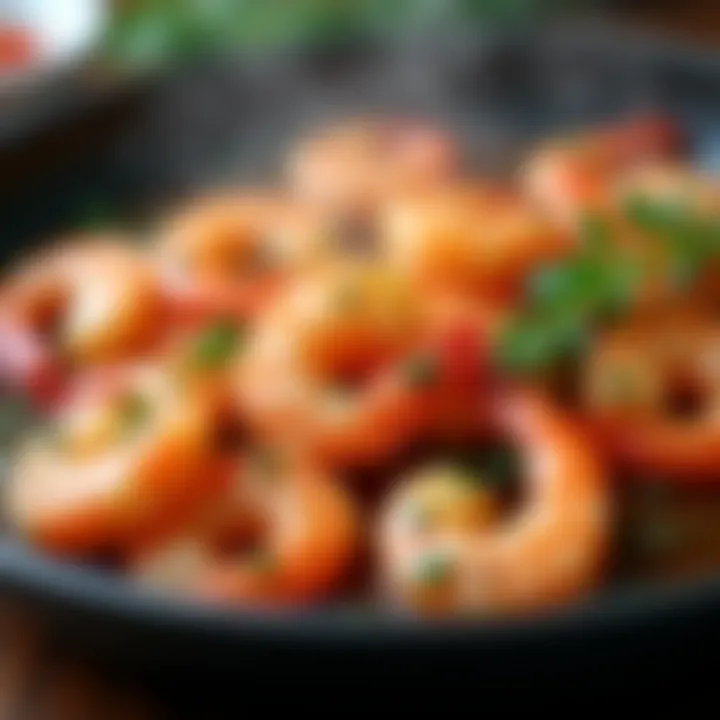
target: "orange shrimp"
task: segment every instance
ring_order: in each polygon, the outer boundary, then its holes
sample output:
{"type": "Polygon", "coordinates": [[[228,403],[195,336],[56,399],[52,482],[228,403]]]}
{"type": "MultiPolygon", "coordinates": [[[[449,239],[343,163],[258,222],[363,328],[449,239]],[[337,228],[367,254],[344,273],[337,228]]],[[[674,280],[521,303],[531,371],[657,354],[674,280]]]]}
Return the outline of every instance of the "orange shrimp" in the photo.
{"type": "Polygon", "coordinates": [[[292,442],[331,465],[367,465],[388,457],[428,433],[454,436],[475,433],[480,424],[476,412],[467,411],[467,398],[482,394],[486,381],[487,338],[496,314],[489,308],[473,307],[452,297],[435,296],[428,306],[412,292],[411,284],[389,268],[363,261],[328,265],[301,280],[259,323],[239,361],[235,383],[237,403],[249,424],[266,437],[282,442],[292,442]]]}
{"type": "Polygon", "coordinates": [[[457,152],[449,138],[435,128],[401,120],[370,121],[366,120],[341,125],[328,133],[306,139],[290,158],[288,174],[297,194],[303,200],[341,217],[356,217],[372,214],[394,194],[440,187],[457,172],[457,152]]]}
{"type": "Polygon", "coordinates": [[[720,424],[718,420],[720,381],[718,362],[720,355],[720,332],[714,319],[680,310],[665,316],[662,323],[637,321],[600,337],[589,355],[583,373],[583,407],[600,442],[614,458],[640,473],[680,479],[713,481],[720,470],[720,424]]]}
{"type": "Polygon", "coordinates": [[[232,488],[191,533],[176,536],[158,546],[146,549],[132,562],[133,572],[151,585],[159,585],[213,602],[270,606],[304,603],[323,598],[337,589],[346,577],[358,550],[360,534],[359,515],[352,499],[332,478],[304,463],[294,463],[287,467],[268,466],[264,463],[243,461],[237,464],[232,488]]]}
{"type": "Polygon", "coordinates": [[[432,194],[420,194],[400,200],[390,205],[381,222],[381,233],[390,263],[413,279],[426,292],[428,288],[454,292],[471,297],[505,297],[517,288],[519,284],[538,263],[558,257],[573,249],[574,243],[568,235],[559,231],[525,202],[511,193],[493,187],[465,184],[452,186],[432,194]]]}
{"type": "Polygon", "coordinates": [[[41,433],[23,446],[13,466],[6,495],[8,514],[19,531],[44,548],[57,553],[86,555],[107,550],[120,550],[187,510],[214,488],[214,480],[209,473],[212,444],[212,421],[207,408],[192,398],[180,396],[161,370],[148,365],[104,370],[80,380],[55,418],[51,433],[41,433]]]}
{"type": "Polygon", "coordinates": [[[392,601],[424,614],[471,613],[515,613],[533,610],[578,597],[597,583],[609,542],[610,499],[608,483],[591,445],[577,427],[545,401],[514,391],[499,402],[495,419],[501,429],[519,446],[528,487],[523,506],[512,519],[498,520],[498,506],[480,482],[457,470],[432,467],[399,483],[384,507],[380,520],[379,547],[383,585],[392,601]]]}
{"type": "Polygon", "coordinates": [[[41,399],[50,399],[56,395],[64,375],[63,366],[68,364],[89,365],[126,359],[147,349],[154,343],[161,330],[165,311],[158,279],[144,259],[129,246],[113,238],[84,238],[51,250],[18,269],[7,281],[0,295],[0,371],[6,382],[20,387],[41,399]]]}
{"type": "Polygon", "coordinates": [[[433,383],[434,368],[425,367],[422,357],[415,362],[405,359],[418,340],[421,325],[420,310],[407,285],[387,269],[360,262],[327,266],[302,279],[262,320],[249,341],[237,373],[237,399],[251,425],[275,440],[291,439],[329,462],[364,464],[393,451],[418,432],[427,422],[429,398],[426,385],[433,383]]]}
{"type": "Polygon", "coordinates": [[[523,171],[523,181],[530,196],[562,225],[576,228],[579,220],[585,212],[606,212],[611,204],[612,184],[617,176],[631,168],[653,159],[668,157],[676,153],[682,143],[680,129],[665,117],[650,116],[639,118],[602,129],[591,129],[570,137],[544,144],[535,154],[523,171]]]}
{"type": "Polygon", "coordinates": [[[717,176],[687,166],[681,163],[667,161],[647,163],[632,168],[618,177],[615,187],[615,191],[620,200],[636,197],[646,200],[680,206],[685,210],[698,215],[714,217],[720,209],[720,181],[717,176]]]}
{"type": "Polygon", "coordinates": [[[169,294],[181,320],[202,321],[219,316],[252,317],[261,310],[291,273],[316,261],[328,249],[330,237],[321,218],[316,214],[290,201],[259,192],[246,192],[209,197],[196,202],[171,219],[164,232],[160,250],[160,262],[165,271],[169,294]]]}

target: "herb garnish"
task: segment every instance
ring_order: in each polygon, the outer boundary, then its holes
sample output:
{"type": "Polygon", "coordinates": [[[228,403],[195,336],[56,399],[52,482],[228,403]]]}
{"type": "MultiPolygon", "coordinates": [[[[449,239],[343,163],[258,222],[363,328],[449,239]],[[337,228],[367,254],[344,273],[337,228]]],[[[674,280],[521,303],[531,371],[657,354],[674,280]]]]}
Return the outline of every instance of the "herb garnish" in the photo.
{"type": "Polygon", "coordinates": [[[130,432],[134,431],[148,419],[151,409],[148,399],[138,393],[129,393],[122,398],[120,410],[121,421],[124,428],[130,432]]]}
{"type": "Polygon", "coordinates": [[[241,339],[241,332],[237,324],[229,321],[218,321],[203,331],[195,341],[192,348],[190,362],[194,369],[203,370],[213,370],[221,368],[232,356],[239,346],[241,339]]]}
{"type": "MultiPolygon", "coordinates": [[[[638,257],[636,250],[613,241],[611,224],[599,217],[586,217],[581,230],[581,248],[574,256],[553,265],[543,267],[529,280],[526,307],[505,326],[498,348],[498,359],[501,365],[512,372],[529,374],[547,371],[559,361],[578,356],[593,330],[622,316],[638,296],[654,269],[638,257]]],[[[625,202],[624,215],[630,226],[646,234],[649,242],[657,241],[667,262],[664,270],[667,286],[680,292],[692,284],[709,261],[720,258],[720,216],[703,217],[680,202],[659,201],[642,197],[632,197],[625,202]]]]}
{"type": "Polygon", "coordinates": [[[453,570],[452,561],[443,553],[429,553],[419,558],[413,574],[415,581],[419,584],[425,586],[436,586],[441,585],[448,581],[452,574],[453,570]]]}

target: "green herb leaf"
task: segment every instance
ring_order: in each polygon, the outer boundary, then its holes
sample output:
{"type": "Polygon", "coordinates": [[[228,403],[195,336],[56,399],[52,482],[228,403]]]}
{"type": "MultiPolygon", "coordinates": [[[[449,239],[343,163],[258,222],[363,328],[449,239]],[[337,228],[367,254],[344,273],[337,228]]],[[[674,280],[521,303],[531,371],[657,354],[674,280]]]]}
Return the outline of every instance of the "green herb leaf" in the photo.
{"type": "Polygon", "coordinates": [[[542,372],[548,370],[556,360],[562,357],[575,356],[582,350],[585,345],[587,334],[583,316],[572,312],[562,315],[544,317],[541,313],[516,317],[504,330],[497,351],[497,357],[501,365],[512,372],[522,374],[542,372]]]}
{"type": "Polygon", "coordinates": [[[228,321],[219,321],[205,330],[196,341],[192,349],[191,361],[193,368],[201,370],[215,370],[224,366],[237,350],[241,341],[241,332],[237,325],[228,321]]]}
{"type": "MultiPolygon", "coordinates": [[[[562,360],[571,358],[583,349],[586,338],[599,326],[615,320],[628,310],[646,280],[649,270],[633,250],[613,241],[609,226],[600,218],[588,216],[583,219],[581,232],[583,241],[578,252],[567,260],[542,269],[529,280],[526,307],[509,323],[501,337],[497,355],[500,364],[511,372],[526,373],[544,372],[562,360]]],[[[667,285],[682,291],[694,282],[709,261],[720,259],[720,217],[707,217],[691,211],[686,204],[676,201],[660,202],[641,197],[631,197],[623,208],[629,221],[662,244],[667,260],[667,285]]]]}
{"type": "Polygon", "coordinates": [[[437,552],[427,554],[419,558],[419,561],[414,569],[413,576],[416,582],[424,586],[436,586],[441,585],[448,581],[452,576],[453,570],[453,565],[450,559],[446,554],[437,552]]]}
{"type": "Polygon", "coordinates": [[[120,409],[121,419],[124,428],[131,432],[137,429],[146,422],[150,415],[151,411],[151,406],[147,398],[138,393],[128,393],[122,400],[122,404],[120,409]]]}
{"type": "Polygon", "coordinates": [[[581,227],[580,232],[584,247],[594,254],[601,253],[606,253],[610,251],[612,239],[610,229],[604,218],[593,214],[585,214],[581,219],[581,227]]]}
{"type": "Polygon", "coordinates": [[[687,202],[679,200],[664,200],[660,201],[639,196],[633,196],[627,200],[625,208],[626,216],[642,230],[657,237],[658,241],[662,242],[668,254],[670,279],[675,287],[682,291],[693,283],[708,261],[717,257],[720,250],[720,218],[704,216],[694,211],[687,202]]]}

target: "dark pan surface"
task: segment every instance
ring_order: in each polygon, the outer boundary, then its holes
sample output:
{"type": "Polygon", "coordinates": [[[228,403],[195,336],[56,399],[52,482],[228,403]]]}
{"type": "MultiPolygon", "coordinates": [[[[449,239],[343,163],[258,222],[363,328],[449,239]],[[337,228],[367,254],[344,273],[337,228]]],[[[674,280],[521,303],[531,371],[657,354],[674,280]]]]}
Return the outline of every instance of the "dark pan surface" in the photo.
{"type": "MultiPolygon", "coordinates": [[[[117,94],[0,150],[0,205],[3,221],[1,256],[7,261],[49,235],[99,221],[157,215],[165,203],[218,183],[244,179],[255,184],[273,181],[291,140],[304,130],[345,115],[410,113],[436,118],[467,141],[474,163],[483,170],[504,174],[531,140],[547,133],[653,108],[671,111],[689,132],[694,159],[704,166],[720,168],[720,59],[634,38],[621,38],[609,30],[581,28],[572,32],[544,33],[485,41],[475,38],[449,37],[393,47],[355,47],[269,58],[250,58],[186,69],[139,87],[121,89],[117,94]]],[[[552,617],[512,624],[428,625],[356,608],[330,608],[316,612],[269,616],[192,607],[147,595],[118,578],[54,562],[8,540],[0,545],[0,586],[48,609],[79,637],[148,659],[183,665],[202,651],[208,662],[261,665],[291,660],[311,646],[317,662],[327,665],[344,654],[430,666],[442,656],[468,668],[490,657],[495,672],[544,658],[546,671],[577,666],[578,658],[601,664],[611,658],[660,657],[670,642],[681,657],[683,640],[720,633],[720,576],[675,587],[631,587],[610,591],[552,617]]]]}

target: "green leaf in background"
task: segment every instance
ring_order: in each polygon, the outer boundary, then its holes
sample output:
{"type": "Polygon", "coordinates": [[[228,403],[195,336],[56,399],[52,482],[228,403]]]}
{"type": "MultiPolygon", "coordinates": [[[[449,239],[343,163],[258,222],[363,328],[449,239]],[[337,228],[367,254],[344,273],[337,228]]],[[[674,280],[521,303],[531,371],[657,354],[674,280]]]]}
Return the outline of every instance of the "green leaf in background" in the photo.
{"type": "Polygon", "coordinates": [[[465,27],[468,22],[505,24],[535,18],[540,14],[582,4],[585,0],[133,0],[120,4],[115,22],[107,38],[107,50],[110,58],[129,68],[144,68],[235,47],[251,48],[292,43],[336,42],[363,35],[401,32],[421,21],[427,27],[450,23],[465,27]]]}
{"type": "Polygon", "coordinates": [[[411,7],[409,0],[391,2],[376,0],[348,0],[342,3],[335,0],[139,0],[122,7],[109,35],[107,45],[110,57],[132,68],[152,67],[169,61],[190,58],[209,52],[220,51],[235,47],[256,47],[332,37],[337,39],[378,27],[400,17],[402,9],[411,7]]]}
{"type": "Polygon", "coordinates": [[[191,359],[192,367],[198,370],[207,371],[217,370],[225,365],[236,351],[241,343],[242,335],[239,327],[233,321],[218,321],[203,331],[194,344],[192,350],[191,359]]]}

